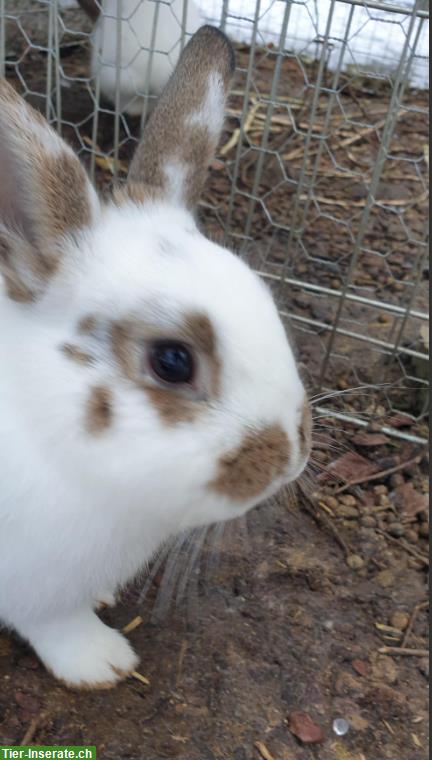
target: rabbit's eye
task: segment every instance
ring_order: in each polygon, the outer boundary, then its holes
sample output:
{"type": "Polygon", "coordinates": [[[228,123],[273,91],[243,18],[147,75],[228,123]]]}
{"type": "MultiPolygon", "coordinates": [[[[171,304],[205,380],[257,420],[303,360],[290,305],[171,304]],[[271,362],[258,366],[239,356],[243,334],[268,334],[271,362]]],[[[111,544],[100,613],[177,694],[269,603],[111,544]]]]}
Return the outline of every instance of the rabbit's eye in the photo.
{"type": "Polygon", "coordinates": [[[174,384],[181,383],[190,383],[193,377],[194,362],[190,351],[183,343],[168,340],[155,342],[150,348],[149,353],[149,357],[150,365],[155,375],[165,382],[174,384]]]}

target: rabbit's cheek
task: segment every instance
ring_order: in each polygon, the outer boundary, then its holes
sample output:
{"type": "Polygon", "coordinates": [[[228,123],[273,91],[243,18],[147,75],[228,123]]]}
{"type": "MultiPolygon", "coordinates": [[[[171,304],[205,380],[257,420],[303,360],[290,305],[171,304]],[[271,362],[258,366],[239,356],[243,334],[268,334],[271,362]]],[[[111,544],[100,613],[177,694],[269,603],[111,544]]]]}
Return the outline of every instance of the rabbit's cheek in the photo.
{"type": "Polygon", "coordinates": [[[289,440],[284,430],[279,425],[272,425],[256,433],[250,432],[246,433],[240,445],[235,449],[223,455],[219,460],[216,477],[210,482],[209,487],[212,491],[231,498],[236,501],[246,501],[259,497],[268,487],[274,481],[282,476],[286,471],[290,461],[291,447],[289,440]]]}

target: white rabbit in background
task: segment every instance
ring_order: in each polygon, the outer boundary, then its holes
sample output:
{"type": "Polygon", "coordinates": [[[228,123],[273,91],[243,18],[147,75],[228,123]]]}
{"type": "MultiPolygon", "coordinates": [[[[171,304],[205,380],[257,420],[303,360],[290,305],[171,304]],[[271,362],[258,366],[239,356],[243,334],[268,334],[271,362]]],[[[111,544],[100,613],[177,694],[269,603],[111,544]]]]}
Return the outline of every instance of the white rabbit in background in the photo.
{"type": "MultiPolygon", "coordinates": [[[[160,94],[175,66],[180,55],[183,17],[185,12],[185,42],[202,24],[202,18],[193,0],[171,0],[160,2],[153,0],[101,0],[101,12],[96,0],[79,0],[80,4],[95,23],[95,27],[92,41],[91,74],[95,81],[99,77],[101,93],[114,105],[117,101],[117,86],[119,90],[118,102],[120,110],[132,115],[140,115],[144,106],[144,95],[156,96],[160,94]],[[120,23],[120,47],[118,45],[120,23]]],[[[155,97],[146,106],[151,109],[155,97]]]]}
{"type": "Polygon", "coordinates": [[[193,216],[222,129],[226,97],[234,67],[233,49],[224,34],[206,25],[192,37],[145,128],[125,185],[116,189],[110,201],[100,201],[75,153],[5,80],[0,80],[0,174],[8,180],[0,184],[0,603],[0,620],[27,639],[50,671],[67,684],[90,689],[111,686],[135,669],[138,658],[126,638],[97,618],[98,601],[109,600],[150,561],[163,542],[187,529],[236,518],[300,475],[308,460],[311,443],[311,413],[292,350],[269,289],[240,258],[203,237],[193,216]]]}

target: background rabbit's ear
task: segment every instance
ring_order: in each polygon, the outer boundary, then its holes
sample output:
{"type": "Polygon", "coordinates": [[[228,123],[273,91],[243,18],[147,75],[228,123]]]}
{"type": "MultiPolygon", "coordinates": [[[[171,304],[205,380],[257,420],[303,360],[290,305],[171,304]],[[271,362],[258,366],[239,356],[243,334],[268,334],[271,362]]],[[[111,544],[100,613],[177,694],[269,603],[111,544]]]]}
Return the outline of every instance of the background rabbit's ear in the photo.
{"type": "Polygon", "coordinates": [[[90,225],[98,211],[99,201],[82,165],[71,149],[48,124],[43,117],[26,103],[5,80],[0,80],[0,271],[4,277],[10,297],[21,301],[34,299],[58,264],[63,238],[90,225]]]}
{"type": "Polygon", "coordinates": [[[140,188],[143,200],[147,197],[160,197],[191,209],[195,206],[200,196],[206,177],[208,165],[214,155],[222,128],[226,98],[235,65],[234,51],[228,39],[216,28],[203,25],[191,39],[183,51],[176,68],[150,118],[131,165],[128,181],[128,193],[136,200],[140,200],[140,188]]]}

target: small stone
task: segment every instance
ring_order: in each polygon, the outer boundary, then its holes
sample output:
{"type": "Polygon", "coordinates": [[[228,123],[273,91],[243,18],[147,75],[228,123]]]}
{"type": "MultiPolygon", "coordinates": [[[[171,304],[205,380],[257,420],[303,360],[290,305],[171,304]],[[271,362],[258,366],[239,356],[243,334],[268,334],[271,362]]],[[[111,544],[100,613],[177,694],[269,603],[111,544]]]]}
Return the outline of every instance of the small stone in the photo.
{"type": "Polygon", "coordinates": [[[384,495],[388,493],[388,489],[387,486],[383,485],[375,485],[373,489],[375,494],[378,495],[384,495]]]}
{"type": "Polygon", "coordinates": [[[361,518],[361,522],[362,526],[368,528],[372,528],[376,526],[376,522],[375,518],[371,515],[366,515],[361,518]]]}
{"type": "Polygon", "coordinates": [[[358,518],[358,512],[357,508],[351,506],[347,506],[343,504],[339,504],[337,508],[337,512],[338,516],[342,517],[349,520],[358,518]]]}
{"type": "Polygon", "coordinates": [[[341,286],[341,282],[339,279],[335,278],[332,278],[330,282],[330,287],[333,289],[339,289],[341,286]]]}
{"type": "Polygon", "coordinates": [[[399,486],[404,485],[405,480],[404,479],[403,475],[400,473],[394,473],[394,474],[390,476],[390,484],[392,488],[396,488],[399,486]]]}
{"type": "Polygon", "coordinates": [[[404,631],[407,627],[409,623],[409,615],[403,611],[397,610],[391,615],[390,620],[390,625],[399,630],[404,631]]]}
{"type": "Polygon", "coordinates": [[[349,723],[343,718],[338,718],[333,721],[332,727],[335,734],[339,736],[344,736],[348,732],[349,728],[349,723]]]}
{"type": "Polygon", "coordinates": [[[417,532],[413,529],[407,529],[405,532],[405,538],[412,543],[414,543],[418,542],[419,537],[417,532]]]}
{"type": "Polygon", "coordinates": [[[385,530],[387,526],[384,520],[383,519],[379,519],[377,525],[377,527],[381,530],[385,530]]]}
{"type": "Polygon", "coordinates": [[[424,522],[420,524],[419,529],[419,535],[424,538],[429,538],[429,523],[424,522]]]}
{"type": "Polygon", "coordinates": [[[344,505],[352,507],[356,507],[357,505],[357,501],[355,497],[351,495],[347,494],[340,497],[339,498],[339,502],[344,505]]]}
{"type": "Polygon", "coordinates": [[[325,496],[322,500],[330,509],[337,510],[339,504],[336,498],[332,496],[325,496]]]}
{"type": "Polygon", "coordinates": [[[369,667],[367,663],[362,660],[356,658],[351,661],[352,666],[357,673],[362,676],[365,677],[367,676],[369,671],[369,667]]]}
{"type": "Polygon", "coordinates": [[[400,537],[404,536],[405,530],[402,524],[397,522],[393,522],[388,524],[388,530],[389,534],[395,537],[400,537]]]}
{"type": "Polygon", "coordinates": [[[390,506],[390,501],[388,495],[384,494],[380,494],[379,497],[379,505],[382,506],[390,506]]]}
{"type": "Polygon", "coordinates": [[[292,711],[289,716],[289,727],[291,732],[303,743],[319,743],[324,741],[324,733],[321,727],[314,723],[314,722],[308,713],[301,711],[292,711]]]}
{"type": "Polygon", "coordinates": [[[387,588],[393,585],[395,579],[392,571],[388,569],[384,569],[375,576],[376,581],[382,588],[387,588]]]}
{"type": "Polygon", "coordinates": [[[358,570],[362,568],[364,566],[364,562],[363,558],[359,555],[355,554],[352,554],[347,556],[346,561],[349,567],[354,570],[358,570]]]}

